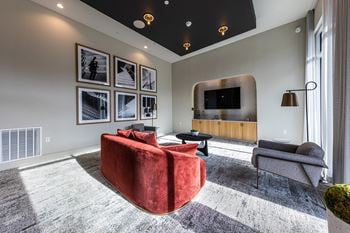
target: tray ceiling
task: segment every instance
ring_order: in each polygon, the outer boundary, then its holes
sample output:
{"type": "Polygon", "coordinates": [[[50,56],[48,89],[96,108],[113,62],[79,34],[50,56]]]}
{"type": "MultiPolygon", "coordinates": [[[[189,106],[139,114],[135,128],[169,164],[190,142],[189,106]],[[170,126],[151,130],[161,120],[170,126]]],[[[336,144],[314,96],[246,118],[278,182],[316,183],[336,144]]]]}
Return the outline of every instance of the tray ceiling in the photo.
{"type": "Polygon", "coordinates": [[[134,0],[123,1],[105,0],[81,0],[81,1],[122,24],[175,53],[181,56],[201,49],[224,40],[238,35],[256,28],[256,18],[252,0],[223,0],[219,1],[181,0],[169,0],[167,6],[163,0],[154,1],[134,0]],[[143,17],[145,13],[151,13],[154,17],[154,21],[148,26],[147,24],[143,29],[139,29],[134,26],[134,20],[140,20],[144,21],[143,17]],[[218,28],[224,25],[228,26],[229,30],[223,36],[218,32],[218,28]],[[191,46],[187,51],[183,46],[184,42],[189,42],[191,46]],[[193,24],[189,27],[185,26],[188,20],[193,24]]]}

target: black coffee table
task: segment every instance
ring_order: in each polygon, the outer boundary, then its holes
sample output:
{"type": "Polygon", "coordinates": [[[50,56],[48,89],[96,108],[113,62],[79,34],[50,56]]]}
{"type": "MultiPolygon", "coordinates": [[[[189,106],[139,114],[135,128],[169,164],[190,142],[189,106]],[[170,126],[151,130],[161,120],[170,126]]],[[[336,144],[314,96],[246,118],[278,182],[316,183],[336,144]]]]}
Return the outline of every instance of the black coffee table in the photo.
{"type": "Polygon", "coordinates": [[[207,140],[209,140],[213,137],[211,135],[205,134],[201,134],[201,133],[197,136],[195,136],[190,133],[181,133],[176,135],[177,138],[182,140],[182,144],[186,144],[186,141],[204,141],[204,147],[202,148],[198,148],[198,150],[202,152],[205,156],[208,156],[208,145],[207,140]]]}

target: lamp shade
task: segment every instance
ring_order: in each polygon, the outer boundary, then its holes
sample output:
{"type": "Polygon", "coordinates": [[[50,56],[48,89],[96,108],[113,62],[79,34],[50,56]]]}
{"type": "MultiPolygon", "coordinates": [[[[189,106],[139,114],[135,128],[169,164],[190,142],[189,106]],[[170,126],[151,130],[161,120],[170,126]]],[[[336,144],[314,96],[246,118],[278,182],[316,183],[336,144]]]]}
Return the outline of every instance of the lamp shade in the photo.
{"type": "Polygon", "coordinates": [[[292,92],[287,92],[283,94],[283,96],[281,106],[284,107],[294,107],[298,106],[298,103],[296,93],[292,92]]]}

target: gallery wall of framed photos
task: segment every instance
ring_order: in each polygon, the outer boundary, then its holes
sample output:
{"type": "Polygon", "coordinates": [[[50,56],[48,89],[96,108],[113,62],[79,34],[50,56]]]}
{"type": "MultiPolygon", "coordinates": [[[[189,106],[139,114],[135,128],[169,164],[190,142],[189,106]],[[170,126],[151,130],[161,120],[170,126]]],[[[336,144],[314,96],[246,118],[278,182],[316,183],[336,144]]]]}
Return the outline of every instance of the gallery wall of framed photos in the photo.
{"type": "Polygon", "coordinates": [[[76,64],[77,74],[76,81],[80,84],[76,86],[77,106],[77,125],[108,123],[112,122],[112,116],[115,122],[145,120],[157,119],[157,69],[143,65],[115,55],[113,55],[113,64],[111,64],[111,56],[109,53],[76,43],[76,64]],[[111,67],[113,67],[113,74],[111,79],[111,67]]]}

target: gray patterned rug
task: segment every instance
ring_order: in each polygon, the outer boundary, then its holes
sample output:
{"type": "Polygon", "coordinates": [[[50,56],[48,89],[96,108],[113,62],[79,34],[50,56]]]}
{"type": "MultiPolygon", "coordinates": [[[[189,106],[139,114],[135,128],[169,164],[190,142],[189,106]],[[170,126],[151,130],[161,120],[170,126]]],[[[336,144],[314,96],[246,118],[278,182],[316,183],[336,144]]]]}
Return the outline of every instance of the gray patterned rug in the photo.
{"type": "MultiPolygon", "coordinates": [[[[156,216],[148,214],[136,208],[115,191],[103,178],[99,170],[99,154],[89,154],[54,163],[22,170],[16,169],[0,172],[0,232],[125,232],[234,232],[241,233],[260,232],[327,233],[327,222],[325,218],[325,213],[311,188],[290,180],[266,173],[261,173],[261,185],[258,191],[255,187],[255,171],[249,162],[252,146],[225,140],[214,139],[210,141],[209,146],[210,157],[204,157],[207,168],[207,183],[195,199],[181,210],[166,216],[156,216]]],[[[161,138],[160,142],[167,143],[180,142],[172,135],[161,138]]]]}

